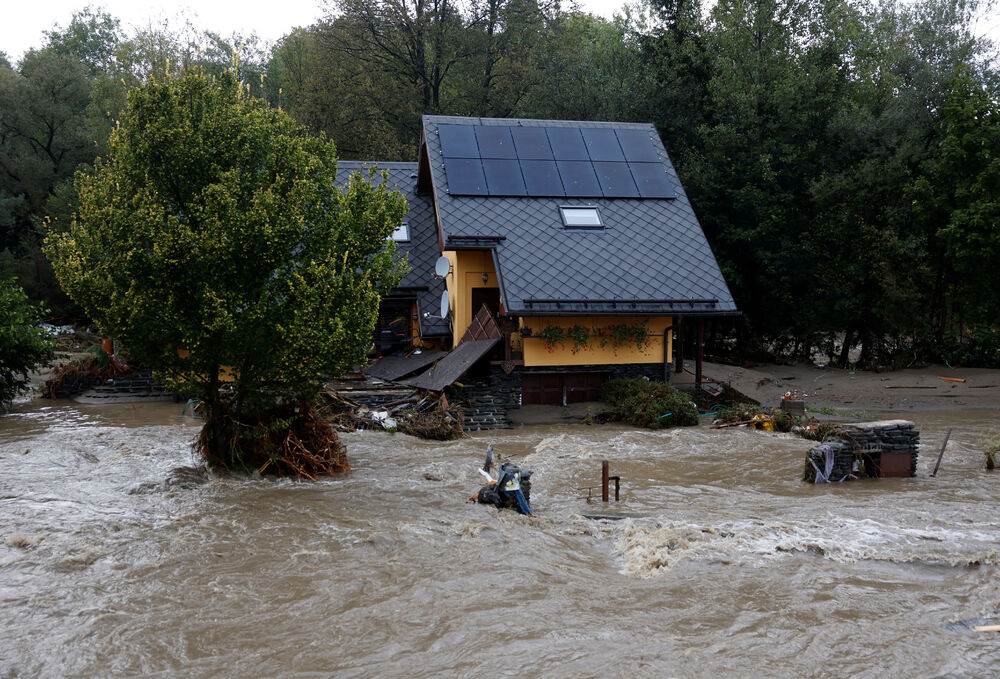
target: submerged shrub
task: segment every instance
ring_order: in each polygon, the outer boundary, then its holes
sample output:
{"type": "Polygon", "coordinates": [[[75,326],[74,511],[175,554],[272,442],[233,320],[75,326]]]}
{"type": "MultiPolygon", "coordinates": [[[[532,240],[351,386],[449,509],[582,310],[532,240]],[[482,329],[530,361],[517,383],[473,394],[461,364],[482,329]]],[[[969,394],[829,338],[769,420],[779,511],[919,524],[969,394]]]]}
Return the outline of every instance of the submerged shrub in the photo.
{"type": "Polygon", "coordinates": [[[611,407],[611,418],[637,426],[655,429],[677,426],[689,426],[698,424],[697,410],[688,395],[664,383],[648,381],[640,378],[622,378],[607,381],[601,388],[600,399],[611,407]]]}

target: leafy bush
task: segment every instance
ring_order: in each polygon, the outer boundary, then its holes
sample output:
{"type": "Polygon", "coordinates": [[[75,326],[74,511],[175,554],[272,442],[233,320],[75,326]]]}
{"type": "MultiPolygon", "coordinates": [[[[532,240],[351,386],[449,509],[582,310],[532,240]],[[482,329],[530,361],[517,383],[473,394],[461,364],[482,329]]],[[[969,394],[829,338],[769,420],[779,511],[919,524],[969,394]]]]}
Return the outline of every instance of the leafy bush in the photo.
{"type": "Polygon", "coordinates": [[[6,409],[15,396],[27,389],[29,372],[52,359],[52,342],[46,331],[37,327],[43,308],[30,303],[23,290],[12,280],[0,280],[0,409],[6,409]]]}
{"type": "Polygon", "coordinates": [[[607,381],[601,388],[600,400],[611,406],[611,419],[627,422],[632,425],[655,429],[677,426],[689,426],[698,424],[697,411],[693,403],[687,395],[662,382],[653,382],[638,378],[621,378],[607,381]]]}

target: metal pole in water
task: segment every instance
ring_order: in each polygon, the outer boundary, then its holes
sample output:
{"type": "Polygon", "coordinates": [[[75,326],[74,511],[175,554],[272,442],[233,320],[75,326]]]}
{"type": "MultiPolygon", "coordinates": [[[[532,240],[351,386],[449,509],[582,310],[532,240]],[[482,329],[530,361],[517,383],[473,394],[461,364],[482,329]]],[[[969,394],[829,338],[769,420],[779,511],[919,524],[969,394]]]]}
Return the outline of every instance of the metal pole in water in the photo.
{"type": "Polygon", "coordinates": [[[934,469],[930,477],[935,477],[937,473],[943,457],[952,429],[949,429],[947,433],[945,438],[934,469]]]}
{"type": "Polygon", "coordinates": [[[608,503],[609,499],[609,462],[606,460],[602,460],[602,502],[608,503]]]}

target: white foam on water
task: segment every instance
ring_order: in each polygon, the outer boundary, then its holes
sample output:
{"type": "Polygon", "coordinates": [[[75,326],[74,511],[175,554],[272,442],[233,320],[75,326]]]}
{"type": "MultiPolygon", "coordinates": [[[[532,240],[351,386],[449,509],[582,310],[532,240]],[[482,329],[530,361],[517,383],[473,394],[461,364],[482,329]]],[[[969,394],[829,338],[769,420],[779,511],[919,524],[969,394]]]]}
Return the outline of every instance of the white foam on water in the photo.
{"type": "Polygon", "coordinates": [[[683,561],[705,561],[758,565],[796,553],[812,553],[837,562],[850,563],[865,560],[952,566],[999,565],[1000,557],[995,539],[997,524],[981,524],[973,528],[943,527],[912,528],[869,519],[857,520],[830,515],[812,522],[792,522],[753,520],[733,521],[710,525],[683,522],[625,521],[619,530],[615,545],[624,562],[623,572],[630,575],[649,577],[668,572],[683,561]]]}

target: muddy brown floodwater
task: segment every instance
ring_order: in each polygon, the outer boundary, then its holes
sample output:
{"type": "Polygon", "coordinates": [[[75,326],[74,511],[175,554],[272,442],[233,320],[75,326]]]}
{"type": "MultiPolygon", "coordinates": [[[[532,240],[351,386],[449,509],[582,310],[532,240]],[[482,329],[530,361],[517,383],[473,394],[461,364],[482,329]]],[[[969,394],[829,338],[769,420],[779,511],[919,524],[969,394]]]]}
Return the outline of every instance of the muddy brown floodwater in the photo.
{"type": "Polygon", "coordinates": [[[537,426],[442,443],[372,432],[345,436],[354,472],[318,483],[208,477],[194,470],[189,444],[200,426],[172,403],[106,408],[28,401],[0,421],[0,677],[427,677],[450,676],[624,677],[984,677],[1000,669],[1000,636],[969,631],[971,624],[996,621],[1000,609],[997,540],[1000,535],[1000,473],[981,472],[980,438],[998,424],[996,411],[913,414],[923,440],[917,478],[816,486],[800,482],[807,443],[790,435],[698,428],[653,432],[613,426],[537,426]],[[533,519],[464,502],[479,486],[477,467],[490,440],[499,454],[534,470],[533,519]],[[602,457],[624,481],[621,504],[588,503],[579,488],[598,484],[602,457]],[[938,477],[928,477],[947,427],[955,430],[938,477]],[[623,521],[585,519],[594,514],[629,516],[623,521]]]}

